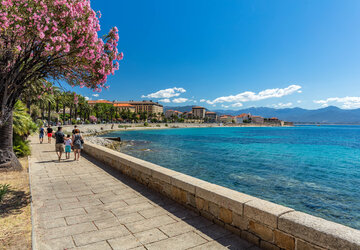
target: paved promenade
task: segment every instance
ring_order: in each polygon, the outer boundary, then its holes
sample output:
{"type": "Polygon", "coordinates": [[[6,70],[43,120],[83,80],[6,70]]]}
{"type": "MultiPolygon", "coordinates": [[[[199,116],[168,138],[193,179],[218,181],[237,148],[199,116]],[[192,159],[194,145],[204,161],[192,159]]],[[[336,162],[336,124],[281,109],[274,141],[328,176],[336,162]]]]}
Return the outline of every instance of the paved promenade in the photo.
{"type": "Polygon", "coordinates": [[[32,154],[30,162],[31,189],[33,208],[34,249],[98,249],[102,250],[111,249],[172,249],[249,249],[254,250],[258,248],[244,241],[237,236],[187,209],[122,175],[88,157],[83,157],[77,162],[70,160],[65,160],[59,163],[56,156],[54,142],[50,143],[39,144],[37,138],[32,137],[32,154]]]}

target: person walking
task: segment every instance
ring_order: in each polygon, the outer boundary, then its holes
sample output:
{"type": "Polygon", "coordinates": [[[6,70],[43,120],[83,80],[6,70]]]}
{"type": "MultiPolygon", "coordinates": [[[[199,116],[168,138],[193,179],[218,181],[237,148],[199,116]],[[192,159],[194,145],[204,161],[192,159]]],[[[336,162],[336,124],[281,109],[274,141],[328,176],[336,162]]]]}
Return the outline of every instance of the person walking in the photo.
{"type": "MultiPolygon", "coordinates": [[[[77,125],[75,125],[73,130],[72,131],[73,136],[75,133],[76,128],[77,130],[77,125]]],[[[80,134],[80,130],[78,128],[79,132],[80,134]]]]}
{"type": "Polygon", "coordinates": [[[51,141],[53,130],[49,124],[47,128],[48,143],[51,143],[51,141]]]}
{"type": "Polygon", "coordinates": [[[80,130],[75,128],[74,133],[72,136],[72,144],[74,152],[74,162],[75,160],[79,161],[81,149],[83,148],[83,142],[84,144],[83,138],[80,134],[80,130]]]}
{"type": "Polygon", "coordinates": [[[64,138],[65,136],[63,132],[62,131],[62,127],[58,127],[58,131],[55,134],[56,143],[55,146],[56,154],[57,152],[59,162],[61,161],[61,157],[63,152],[64,152],[64,138]]]}
{"type": "Polygon", "coordinates": [[[41,145],[43,142],[45,131],[44,126],[43,128],[43,124],[40,128],[39,133],[39,139],[41,145]]]}
{"type": "Polygon", "coordinates": [[[71,140],[69,133],[65,139],[65,149],[66,159],[69,159],[70,157],[71,150],[72,138],[71,140]]]}

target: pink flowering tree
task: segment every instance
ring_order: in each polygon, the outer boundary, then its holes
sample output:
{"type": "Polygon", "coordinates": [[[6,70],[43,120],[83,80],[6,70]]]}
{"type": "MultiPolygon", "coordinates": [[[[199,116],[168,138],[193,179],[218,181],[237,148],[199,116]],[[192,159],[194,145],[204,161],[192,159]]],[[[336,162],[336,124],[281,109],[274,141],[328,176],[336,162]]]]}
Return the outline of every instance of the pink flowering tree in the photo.
{"type": "Polygon", "coordinates": [[[89,119],[91,123],[96,123],[97,122],[97,118],[94,116],[90,116],[89,119]]]}
{"type": "Polygon", "coordinates": [[[0,169],[4,168],[20,166],[12,150],[12,111],[16,101],[26,89],[30,88],[33,82],[43,79],[66,82],[72,86],[86,87],[98,91],[106,87],[107,75],[113,74],[119,67],[118,60],[122,60],[123,54],[118,52],[117,45],[119,37],[117,27],[112,28],[108,34],[102,37],[97,36],[100,29],[99,20],[100,14],[91,9],[90,0],[0,0],[0,139],[0,169]]]}

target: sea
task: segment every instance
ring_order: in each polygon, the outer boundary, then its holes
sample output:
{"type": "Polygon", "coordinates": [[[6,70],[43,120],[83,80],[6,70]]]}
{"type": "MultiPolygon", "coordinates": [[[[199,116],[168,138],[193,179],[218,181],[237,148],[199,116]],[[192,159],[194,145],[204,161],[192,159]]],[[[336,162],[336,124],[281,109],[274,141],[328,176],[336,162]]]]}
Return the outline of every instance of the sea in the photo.
{"type": "Polygon", "coordinates": [[[290,127],[234,127],[188,128],[126,131],[117,131],[103,136],[119,137],[123,140],[130,142],[119,151],[133,156],[191,176],[260,198],[354,228],[360,229],[360,126],[309,126],[305,125],[290,127]]]}

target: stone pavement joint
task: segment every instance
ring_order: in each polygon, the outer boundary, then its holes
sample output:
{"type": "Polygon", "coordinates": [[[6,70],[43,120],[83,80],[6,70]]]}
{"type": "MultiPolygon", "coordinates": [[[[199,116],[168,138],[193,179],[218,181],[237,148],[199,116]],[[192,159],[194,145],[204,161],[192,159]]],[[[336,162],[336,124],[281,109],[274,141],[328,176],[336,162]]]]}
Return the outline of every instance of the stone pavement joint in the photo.
{"type": "Polygon", "coordinates": [[[35,250],[52,249],[160,249],[256,249],[256,247],[221,227],[165,197],[87,156],[83,157],[79,161],[65,160],[58,163],[54,144],[39,144],[36,137],[31,137],[32,154],[30,161],[30,182],[31,186],[33,227],[34,240],[33,245],[35,250]]]}

